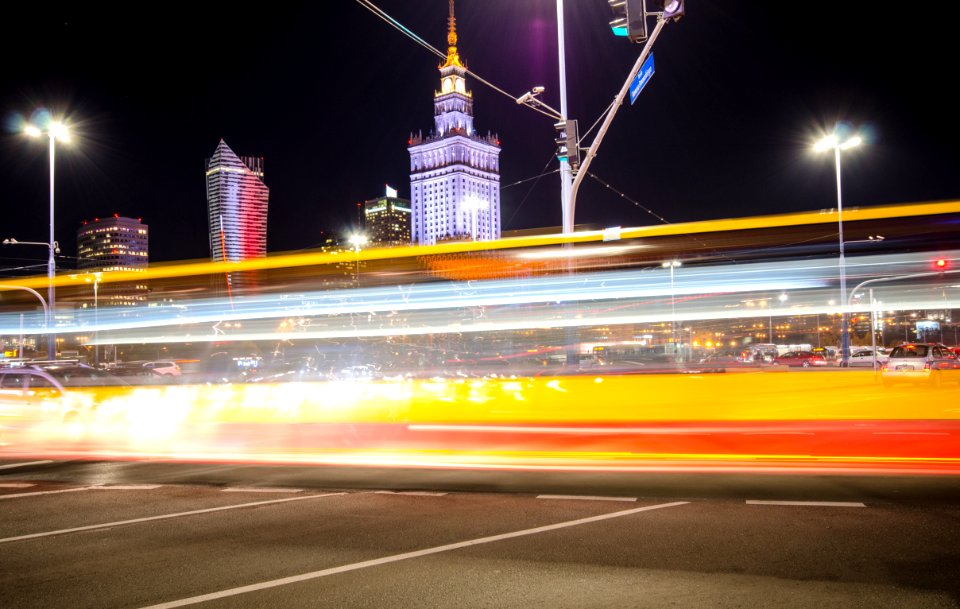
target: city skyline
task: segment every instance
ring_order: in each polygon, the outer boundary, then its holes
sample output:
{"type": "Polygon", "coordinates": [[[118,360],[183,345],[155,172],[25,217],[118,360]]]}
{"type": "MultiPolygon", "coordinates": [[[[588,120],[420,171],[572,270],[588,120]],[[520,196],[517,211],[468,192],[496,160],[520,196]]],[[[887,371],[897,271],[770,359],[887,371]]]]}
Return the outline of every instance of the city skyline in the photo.
{"type": "MultiPolygon", "coordinates": [[[[221,27],[250,51],[215,70],[200,60],[225,16],[211,8],[183,14],[183,6],[134,27],[108,9],[57,5],[39,19],[54,36],[45,48],[17,32],[2,42],[13,62],[0,99],[5,117],[42,107],[65,111],[77,133],[75,146],[58,148],[57,237],[72,256],[71,236],[80,219],[115,213],[140,217],[151,226],[157,261],[208,256],[202,182],[197,182],[198,166],[221,136],[241,150],[260,151],[271,163],[270,252],[319,246],[322,234],[343,234],[352,220],[353,202],[365,200],[385,182],[406,185],[410,168],[404,144],[409,133],[429,124],[431,108],[422,91],[435,89],[437,59],[353,1],[326,7],[271,7],[256,16],[231,15],[221,27]],[[127,49],[141,69],[118,76],[111,61],[117,47],[127,49]],[[166,48],[168,31],[178,32],[178,49],[166,48]]],[[[898,35],[897,61],[910,69],[891,71],[892,37],[886,15],[865,3],[848,4],[827,15],[782,16],[772,8],[742,3],[691,2],[683,19],[666,27],[656,47],[657,72],[635,105],[622,107],[591,171],[614,189],[587,178],[579,196],[577,224],[633,226],[660,222],[652,213],[674,222],[833,207],[836,197],[831,164],[807,152],[817,131],[839,120],[866,127],[873,140],[845,162],[845,207],[951,198],[960,192],[960,179],[955,174],[957,117],[938,90],[945,84],[949,37],[940,21],[898,35]]],[[[457,2],[458,29],[469,44],[469,68],[516,96],[543,84],[545,101],[557,106],[555,2],[457,2]]],[[[502,140],[503,229],[508,230],[560,225],[558,175],[530,179],[555,169],[552,121],[516,105],[512,100],[472,81],[481,123],[495,128],[502,140]]],[[[567,72],[571,112],[585,133],[621,85],[640,48],[610,35],[607,2],[567,2],[567,72]]],[[[47,231],[45,148],[9,132],[0,141],[0,180],[12,237],[39,240],[47,231]]],[[[444,48],[446,1],[411,4],[393,0],[376,4],[436,47],[444,48]]],[[[18,266],[35,252],[0,250],[2,267],[18,266]]]]}

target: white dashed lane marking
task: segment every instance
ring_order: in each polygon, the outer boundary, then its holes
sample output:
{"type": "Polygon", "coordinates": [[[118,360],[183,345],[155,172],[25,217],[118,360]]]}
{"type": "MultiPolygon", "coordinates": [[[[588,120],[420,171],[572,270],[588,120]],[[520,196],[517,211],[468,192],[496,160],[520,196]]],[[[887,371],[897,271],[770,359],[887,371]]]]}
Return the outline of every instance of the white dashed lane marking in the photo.
{"type": "MultiPolygon", "coordinates": [[[[340,492],[327,494],[304,496],[247,503],[241,504],[159,515],[113,522],[50,531],[0,539],[0,544],[60,535],[77,532],[109,528],[117,526],[127,525],[189,516],[266,505],[344,495],[347,493],[340,492]]],[[[86,489],[74,489],[78,490],[88,490],[86,489]]]]}
{"type": "Polygon", "coordinates": [[[58,494],[83,491],[91,490],[92,487],[79,487],[75,488],[47,491],[41,491],[25,493],[21,493],[0,495],[0,500],[19,498],[46,495],[58,494]]]}
{"type": "Polygon", "coordinates": [[[295,488],[280,488],[258,487],[230,487],[222,489],[222,492],[235,492],[264,493],[298,493],[303,491],[303,489],[295,488]]]}
{"type": "Polygon", "coordinates": [[[10,464],[0,465],[0,469],[10,469],[29,466],[34,465],[40,465],[44,464],[53,463],[53,461],[49,460],[43,460],[41,461],[25,462],[10,464]]]}
{"type": "Polygon", "coordinates": [[[152,490],[160,487],[163,485],[155,484],[146,484],[142,485],[106,485],[89,487],[93,490],[152,490]]]}
{"type": "Polygon", "coordinates": [[[805,506],[828,507],[866,507],[864,503],[860,502],[840,502],[818,501],[782,501],[760,500],[747,500],[745,504],[752,505],[766,505],[789,506],[805,506]]]}
{"type": "Polygon", "coordinates": [[[538,495],[536,499],[567,500],[581,500],[604,501],[627,502],[636,502],[638,498],[624,497],[594,496],[564,495],[538,495]]]}
{"type": "Polygon", "coordinates": [[[380,491],[375,491],[374,494],[402,495],[407,496],[443,496],[448,493],[442,492],[418,491],[396,491],[382,490],[380,491]]]}

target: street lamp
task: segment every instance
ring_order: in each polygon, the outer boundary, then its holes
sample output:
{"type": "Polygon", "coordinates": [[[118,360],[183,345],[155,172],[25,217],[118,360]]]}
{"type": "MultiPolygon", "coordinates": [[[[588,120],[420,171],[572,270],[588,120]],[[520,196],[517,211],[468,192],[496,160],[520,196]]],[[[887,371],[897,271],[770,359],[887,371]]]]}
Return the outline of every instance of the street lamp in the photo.
{"type": "MultiPolygon", "coordinates": [[[[48,266],[48,343],[48,357],[56,360],[56,338],[53,330],[55,323],[55,292],[54,288],[55,266],[54,254],[59,251],[54,236],[55,148],[55,142],[58,140],[65,143],[70,141],[70,136],[66,125],[58,121],[49,121],[45,130],[33,124],[27,124],[24,129],[24,133],[30,137],[39,137],[46,134],[49,140],[49,172],[50,189],[49,204],[50,216],[48,245],[49,249],[48,266]]],[[[15,243],[15,240],[9,240],[15,243]]]]}
{"type": "Polygon", "coordinates": [[[84,279],[88,283],[93,283],[94,303],[94,314],[95,318],[94,337],[94,361],[95,365],[99,366],[99,345],[97,344],[99,327],[98,306],[98,288],[99,284],[102,280],[102,272],[94,272],[92,279],[89,275],[84,279]]]}
{"type": "Polygon", "coordinates": [[[671,334],[675,350],[677,347],[676,324],[675,298],[674,279],[674,269],[682,266],[682,262],[678,260],[671,260],[662,262],[662,268],[669,268],[670,272],[671,309],[671,334]]]}
{"type": "MultiPolygon", "coordinates": [[[[774,344],[776,343],[775,336],[773,331],[772,316],[773,308],[771,305],[768,310],[769,322],[769,326],[770,342],[774,344]]],[[[784,293],[782,293],[776,298],[781,304],[788,300],[788,296],[784,293]]]]}
{"type": "MultiPolygon", "coordinates": [[[[839,262],[840,284],[840,299],[841,307],[847,300],[842,211],[841,168],[841,150],[847,150],[858,146],[864,142],[857,134],[842,141],[835,133],[820,139],[814,146],[815,152],[822,152],[833,149],[834,153],[837,190],[837,200],[839,235],[839,262]]],[[[841,367],[846,367],[848,363],[849,349],[848,313],[846,307],[841,310],[841,367]]]]}
{"type": "Polygon", "coordinates": [[[360,234],[354,234],[349,237],[348,242],[354,247],[356,264],[355,269],[355,280],[358,288],[360,284],[359,279],[359,253],[362,246],[366,245],[369,241],[366,235],[360,234]]]}
{"type": "Polygon", "coordinates": [[[466,198],[461,205],[463,211],[472,211],[472,219],[471,232],[473,241],[477,241],[478,225],[478,215],[480,210],[488,208],[488,205],[483,201],[477,197],[472,196],[466,198]]]}

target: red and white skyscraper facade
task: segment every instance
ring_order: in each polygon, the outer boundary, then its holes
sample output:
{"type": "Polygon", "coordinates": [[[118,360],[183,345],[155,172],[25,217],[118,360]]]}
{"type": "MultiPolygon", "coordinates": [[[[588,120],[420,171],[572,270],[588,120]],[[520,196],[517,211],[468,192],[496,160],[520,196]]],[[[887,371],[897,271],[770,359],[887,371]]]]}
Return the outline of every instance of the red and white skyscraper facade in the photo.
{"type": "Polygon", "coordinates": [[[206,184],[211,255],[212,261],[236,261],[266,256],[267,218],[269,191],[263,180],[263,157],[239,157],[221,139],[212,157],[206,160],[206,184]]]}
{"type": "Polygon", "coordinates": [[[450,1],[447,62],[440,66],[441,90],[434,93],[435,129],[428,137],[413,134],[409,141],[412,214],[411,243],[428,245],[447,239],[491,240],[499,238],[501,233],[499,156],[500,150],[499,139],[494,135],[478,136],[474,128],[472,93],[466,89],[465,77],[467,70],[458,55],[453,0],[450,1]]]}

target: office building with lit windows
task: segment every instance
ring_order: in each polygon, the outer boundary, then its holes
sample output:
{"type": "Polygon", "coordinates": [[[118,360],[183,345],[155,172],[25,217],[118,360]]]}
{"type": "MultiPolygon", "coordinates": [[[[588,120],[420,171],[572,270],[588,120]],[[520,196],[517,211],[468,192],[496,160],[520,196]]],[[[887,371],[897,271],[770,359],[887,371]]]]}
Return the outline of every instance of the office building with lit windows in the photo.
{"type": "Polygon", "coordinates": [[[441,87],[434,95],[434,131],[425,137],[421,134],[411,135],[407,145],[410,154],[412,218],[411,244],[429,245],[446,240],[497,240],[501,233],[499,160],[500,142],[495,135],[478,136],[474,126],[472,93],[466,89],[465,75],[467,71],[458,54],[453,2],[450,0],[448,40],[448,53],[445,63],[439,67],[441,87]]]}
{"type": "Polygon", "coordinates": [[[81,271],[132,271],[146,269],[149,261],[148,248],[148,226],[139,219],[124,217],[115,214],[111,217],[95,219],[91,221],[85,221],[77,232],[78,256],[78,266],[81,271]]]}
{"type": "Polygon", "coordinates": [[[212,157],[206,160],[206,186],[211,257],[213,261],[238,261],[266,256],[267,217],[269,190],[264,182],[263,157],[239,157],[221,139],[212,157]]]}
{"type": "Polygon", "coordinates": [[[365,201],[363,206],[364,210],[364,233],[370,243],[377,246],[388,245],[405,245],[411,242],[411,208],[409,200],[398,198],[397,191],[387,186],[386,195],[382,197],[365,201]]]}
{"type": "Polygon", "coordinates": [[[89,273],[99,288],[94,297],[82,303],[81,308],[96,306],[132,306],[145,304],[148,291],[146,284],[135,282],[102,282],[104,275],[114,272],[134,272],[147,270],[149,260],[149,239],[148,226],[140,220],[114,214],[110,217],[84,221],[77,232],[78,269],[82,272],[89,273]]]}

